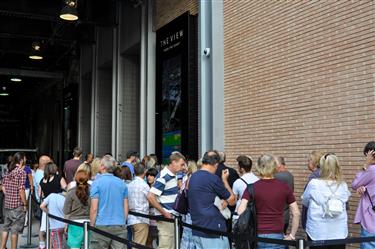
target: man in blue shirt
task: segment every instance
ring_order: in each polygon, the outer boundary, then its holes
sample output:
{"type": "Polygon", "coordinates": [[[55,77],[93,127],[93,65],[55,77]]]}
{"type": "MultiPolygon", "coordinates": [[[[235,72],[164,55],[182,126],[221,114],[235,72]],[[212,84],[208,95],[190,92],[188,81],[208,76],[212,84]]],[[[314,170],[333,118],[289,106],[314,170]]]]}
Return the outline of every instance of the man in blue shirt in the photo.
{"type": "MultiPolygon", "coordinates": [[[[90,194],[91,201],[90,214],[90,224],[97,227],[99,229],[120,237],[126,238],[126,221],[128,213],[128,190],[126,184],[120,179],[114,176],[112,172],[114,171],[114,165],[116,161],[113,157],[105,155],[101,160],[101,164],[99,169],[101,176],[94,181],[91,187],[90,194]]],[[[100,248],[124,249],[125,245],[96,233],[93,233],[91,241],[91,248],[100,248]]]]}
{"type": "MultiPolygon", "coordinates": [[[[215,198],[218,196],[221,200],[221,209],[224,209],[228,204],[232,206],[235,205],[236,201],[235,196],[228,182],[229,173],[228,169],[224,169],[222,173],[221,180],[215,173],[220,161],[220,157],[217,151],[213,150],[205,153],[202,159],[202,165],[201,169],[194,173],[190,178],[188,194],[189,211],[191,215],[193,225],[214,230],[227,232],[226,221],[219,208],[214,205],[215,198]]],[[[228,238],[208,234],[194,230],[193,231],[193,239],[197,249],[213,248],[218,249],[229,249],[229,245],[228,238]]]]}
{"type": "Polygon", "coordinates": [[[126,161],[121,164],[122,167],[128,167],[131,172],[133,178],[135,173],[133,163],[135,163],[139,156],[138,152],[133,151],[129,151],[127,154],[127,158],[126,161]]]}

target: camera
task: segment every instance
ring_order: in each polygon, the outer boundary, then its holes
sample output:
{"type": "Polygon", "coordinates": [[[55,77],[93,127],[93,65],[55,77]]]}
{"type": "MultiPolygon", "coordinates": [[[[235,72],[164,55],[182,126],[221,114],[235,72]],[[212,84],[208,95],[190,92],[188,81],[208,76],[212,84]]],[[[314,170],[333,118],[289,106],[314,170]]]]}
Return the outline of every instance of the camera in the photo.
{"type": "Polygon", "coordinates": [[[210,48],[205,48],[203,52],[206,57],[209,57],[210,55],[210,48]]]}

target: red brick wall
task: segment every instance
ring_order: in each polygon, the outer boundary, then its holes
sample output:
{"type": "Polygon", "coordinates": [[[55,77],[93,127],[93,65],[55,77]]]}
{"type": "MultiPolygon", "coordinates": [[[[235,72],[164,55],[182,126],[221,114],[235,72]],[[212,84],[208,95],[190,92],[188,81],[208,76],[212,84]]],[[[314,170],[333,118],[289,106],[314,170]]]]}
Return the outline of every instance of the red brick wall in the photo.
{"type": "MultiPolygon", "coordinates": [[[[307,169],[307,156],[310,151],[318,149],[338,154],[347,184],[351,184],[355,174],[364,163],[362,149],[366,142],[375,139],[375,62],[375,27],[374,23],[375,5],[372,1],[224,1],[225,93],[225,148],[228,153],[228,162],[233,165],[235,157],[242,152],[256,158],[265,152],[285,157],[288,167],[295,177],[296,194],[299,204],[301,194],[309,173],[307,169]]],[[[349,220],[350,236],[358,235],[359,226],[353,224],[353,215],[357,206],[358,196],[352,191],[349,220]]]]}
{"type": "Polygon", "coordinates": [[[198,13],[198,1],[196,0],[155,0],[154,4],[155,10],[155,26],[156,30],[163,26],[184,13],[187,11],[190,11],[190,14],[195,15],[198,13]]]}

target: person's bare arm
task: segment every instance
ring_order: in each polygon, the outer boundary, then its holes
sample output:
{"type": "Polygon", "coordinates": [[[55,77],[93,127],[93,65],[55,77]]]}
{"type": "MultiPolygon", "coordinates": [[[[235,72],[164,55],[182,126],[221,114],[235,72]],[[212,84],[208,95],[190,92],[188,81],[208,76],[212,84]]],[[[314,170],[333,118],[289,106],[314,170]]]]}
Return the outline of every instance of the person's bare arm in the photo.
{"type": "Polygon", "coordinates": [[[24,211],[28,210],[27,209],[27,204],[25,190],[26,189],[22,188],[19,190],[19,194],[24,207],[24,211]]]}
{"type": "Polygon", "coordinates": [[[40,206],[40,207],[44,212],[48,213],[47,205],[44,201],[40,206]]]}
{"type": "Polygon", "coordinates": [[[31,173],[27,175],[28,179],[29,179],[30,189],[31,193],[30,191],[30,195],[33,194],[34,188],[34,183],[32,174],[31,173]]]}
{"type": "Polygon", "coordinates": [[[91,226],[95,226],[95,225],[97,214],[98,205],[99,199],[91,199],[90,214],[90,224],[91,226]]]}
{"type": "Polygon", "coordinates": [[[234,206],[236,203],[236,197],[232,190],[228,182],[229,172],[229,171],[230,170],[226,169],[222,171],[222,180],[226,189],[227,189],[230,194],[230,197],[225,201],[229,204],[227,205],[234,206]]]}
{"type": "Polygon", "coordinates": [[[297,202],[294,202],[289,205],[289,206],[291,213],[292,219],[291,230],[290,234],[286,235],[285,238],[287,240],[295,240],[295,236],[297,232],[299,224],[300,218],[300,212],[298,208],[297,202]]]}
{"type": "Polygon", "coordinates": [[[248,200],[244,199],[242,199],[239,206],[237,210],[238,215],[241,215],[245,210],[247,206],[248,200]]]}
{"type": "Polygon", "coordinates": [[[61,189],[62,189],[66,190],[67,184],[64,178],[62,177],[60,181],[60,183],[61,189]]]}
{"type": "Polygon", "coordinates": [[[165,218],[169,218],[172,219],[173,217],[172,215],[163,209],[163,208],[158,201],[156,195],[153,193],[149,192],[147,196],[147,198],[150,204],[158,210],[165,218]]]}

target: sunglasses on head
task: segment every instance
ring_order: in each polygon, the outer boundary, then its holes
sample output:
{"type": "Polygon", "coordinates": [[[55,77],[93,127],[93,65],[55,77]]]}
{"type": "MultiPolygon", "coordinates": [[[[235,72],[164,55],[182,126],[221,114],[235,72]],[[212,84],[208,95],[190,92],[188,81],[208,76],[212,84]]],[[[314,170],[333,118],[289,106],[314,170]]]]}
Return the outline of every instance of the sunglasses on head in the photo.
{"type": "Polygon", "coordinates": [[[326,158],[331,155],[336,155],[333,153],[328,153],[324,155],[324,159],[328,159],[326,158]]]}

